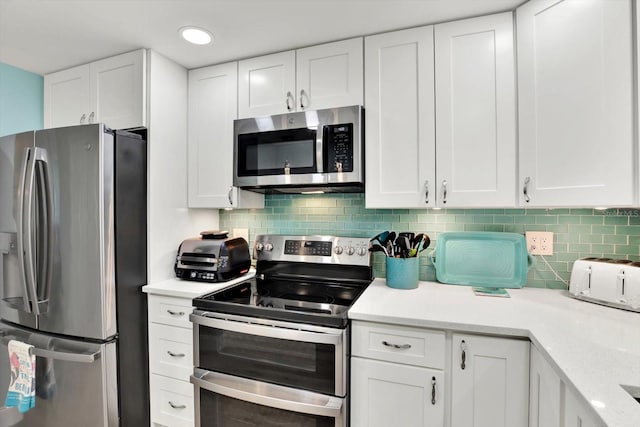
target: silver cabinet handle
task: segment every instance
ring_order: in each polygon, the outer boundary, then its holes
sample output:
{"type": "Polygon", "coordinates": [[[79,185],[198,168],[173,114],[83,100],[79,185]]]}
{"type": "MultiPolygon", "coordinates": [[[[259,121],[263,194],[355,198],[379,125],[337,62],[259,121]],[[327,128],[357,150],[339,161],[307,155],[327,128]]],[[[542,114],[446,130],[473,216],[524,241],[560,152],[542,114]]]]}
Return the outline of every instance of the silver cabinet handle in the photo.
{"type": "Polygon", "coordinates": [[[425,187],[425,204],[428,204],[429,202],[429,182],[430,181],[426,180],[424,185],[425,187]]]}
{"type": "Polygon", "coordinates": [[[93,123],[94,117],[95,117],[95,113],[94,112],[90,112],[92,113],[89,115],[88,123],[93,123]]]}
{"type": "Polygon", "coordinates": [[[80,124],[84,124],[86,119],[86,114],[82,114],[82,115],[80,119],[80,124]]]}
{"type": "Polygon", "coordinates": [[[526,177],[524,181],[524,185],[523,189],[524,199],[526,203],[529,203],[530,202],[530,198],[528,194],[528,189],[530,182],[530,177],[526,177]]]}
{"type": "Polygon", "coordinates": [[[462,351],[461,356],[461,368],[463,371],[466,367],[466,342],[463,340],[462,339],[460,346],[462,351]]]}
{"type": "Polygon", "coordinates": [[[382,343],[384,346],[391,347],[398,349],[410,349],[412,345],[408,344],[401,344],[403,345],[393,344],[386,341],[382,341],[382,343]]]}
{"type": "Polygon", "coordinates": [[[304,105],[303,102],[304,89],[301,89],[300,92],[300,108],[303,109],[306,107],[304,105]]]}
{"type": "Polygon", "coordinates": [[[173,401],[168,401],[168,404],[174,409],[185,409],[186,407],[186,405],[182,404],[178,405],[172,402],[173,401]]]}
{"type": "Polygon", "coordinates": [[[286,95],[286,103],[287,111],[291,111],[291,106],[289,101],[291,97],[292,99],[293,97],[290,91],[288,91],[286,95]]]}
{"type": "Polygon", "coordinates": [[[233,186],[230,186],[228,192],[228,196],[229,204],[233,206],[232,191],[233,193],[233,186]]]}
{"type": "Polygon", "coordinates": [[[172,351],[168,350],[167,353],[172,357],[185,357],[185,354],[183,353],[173,353],[172,351]]]}
{"type": "Polygon", "coordinates": [[[431,395],[431,401],[432,405],[435,405],[436,403],[436,379],[435,377],[436,376],[432,377],[431,386],[432,386],[431,395]]]}
{"type": "Polygon", "coordinates": [[[442,184],[443,188],[443,198],[442,203],[445,204],[447,203],[447,181],[445,180],[444,179],[442,184]]]}
{"type": "Polygon", "coordinates": [[[166,312],[173,316],[181,316],[185,315],[185,312],[179,311],[180,312],[173,311],[169,309],[167,309],[166,312]]]}

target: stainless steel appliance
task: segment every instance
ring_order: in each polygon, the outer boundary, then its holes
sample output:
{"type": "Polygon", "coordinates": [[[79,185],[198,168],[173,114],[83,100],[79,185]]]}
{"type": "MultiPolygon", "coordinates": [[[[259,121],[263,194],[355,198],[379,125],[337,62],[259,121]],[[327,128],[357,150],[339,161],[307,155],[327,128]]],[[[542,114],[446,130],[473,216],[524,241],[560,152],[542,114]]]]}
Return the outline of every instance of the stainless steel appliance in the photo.
{"type": "Polygon", "coordinates": [[[640,262],[634,262],[630,260],[591,257],[581,259],[574,262],[570,279],[569,292],[570,296],[579,299],[604,305],[633,311],[640,312],[640,262]]]}
{"type": "Polygon", "coordinates": [[[234,186],[263,193],[282,192],[286,193],[323,192],[362,192],[364,188],[364,160],[363,109],[360,105],[330,109],[310,111],[238,120],[234,120],[234,186]]]}
{"type": "Polygon", "coordinates": [[[248,426],[346,426],[348,421],[349,323],[346,311],[372,281],[372,274],[368,249],[369,239],[322,236],[294,236],[262,235],[257,237],[253,249],[257,261],[255,278],[193,300],[196,308],[190,318],[194,325],[194,373],[190,378],[195,388],[196,425],[204,427],[239,425],[248,426]]]}
{"type": "Polygon", "coordinates": [[[29,132],[0,138],[0,318],[0,397],[3,403],[9,382],[7,342],[13,338],[33,345],[36,358],[36,405],[26,413],[18,426],[140,426],[149,424],[147,341],[147,304],[141,288],[146,283],[146,141],[138,134],[108,130],[102,123],[29,132]]]}
{"type": "Polygon", "coordinates": [[[185,239],[179,247],[174,268],[177,277],[188,280],[211,282],[226,281],[240,276],[249,271],[251,260],[248,244],[244,238],[228,238],[228,231],[203,231],[200,238],[185,239]]]}

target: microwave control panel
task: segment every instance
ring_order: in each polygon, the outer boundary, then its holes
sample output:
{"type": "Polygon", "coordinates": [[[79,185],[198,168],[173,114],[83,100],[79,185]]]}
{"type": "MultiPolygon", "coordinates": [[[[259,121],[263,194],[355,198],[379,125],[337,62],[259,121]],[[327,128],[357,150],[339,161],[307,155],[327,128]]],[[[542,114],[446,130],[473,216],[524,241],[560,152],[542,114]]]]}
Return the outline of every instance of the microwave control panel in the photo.
{"type": "Polygon", "coordinates": [[[353,150],[354,145],[353,124],[347,123],[348,124],[326,125],[324,129],[324,135],[325,159],[324,170],[331,173],[342,172],[353,172],[353,159],[354,155],[353,150]]]}

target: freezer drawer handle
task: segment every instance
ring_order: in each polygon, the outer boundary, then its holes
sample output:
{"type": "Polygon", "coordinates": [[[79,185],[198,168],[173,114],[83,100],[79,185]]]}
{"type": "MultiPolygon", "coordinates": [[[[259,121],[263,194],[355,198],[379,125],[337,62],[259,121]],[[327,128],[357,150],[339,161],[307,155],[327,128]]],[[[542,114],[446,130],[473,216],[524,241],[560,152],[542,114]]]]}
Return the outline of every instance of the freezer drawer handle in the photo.
{"type": "MultiPolygon", "coordinates": [[[[49,358],[62,361],[76,363],[92,363],[99,359],[101,355],[101,351],[99,350],[93,353],[77,353],[44,349],[36,347],[32,347],[32,354],[38,357],[49,358]]],[[[9,341],[19,338],[8,335],[1,335],[0,340],[3,345],[8,345],[9,341]]]]}

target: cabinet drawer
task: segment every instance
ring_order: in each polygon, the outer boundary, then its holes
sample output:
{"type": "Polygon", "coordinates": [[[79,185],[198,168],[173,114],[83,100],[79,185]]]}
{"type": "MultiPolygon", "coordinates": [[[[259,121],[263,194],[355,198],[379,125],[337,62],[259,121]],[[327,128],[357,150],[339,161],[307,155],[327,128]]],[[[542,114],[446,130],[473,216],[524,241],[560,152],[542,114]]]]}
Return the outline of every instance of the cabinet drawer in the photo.
{"type": "Polygon", "coordinates": [[[152,295],[149,295],[148,299],[149,319],[149,323],[159,323],[178,327],[191,328],[191,324],[189,320],[189,315],[192,311],[191,299],[180,298],[152,295]]]}
{"type": "Polygon", "coordinates": [[[193,369],[193,347],[192,343],[193,339],[191,329],[180,328],[157,324],[149,324],[149,363],[151,372],[163,375],[185,381],[188,381],[193,369]]]}
{"type": "Polygon", "coordinates": [[[353,321],[352,326],[352,355],[369,358],[420,366],[444,369],[445,361],[445,333],[441,331],[436,331],[425,329],[400,326],[372,323],[353,321]]]}
{"type": "Polygon", "coordinates": [[[150,392],[151,422],[166,426],[177,427],[194,427],[194,409],[193,386],[188,382],[168,378],[154,374],[150,374],[150,392]]]}

